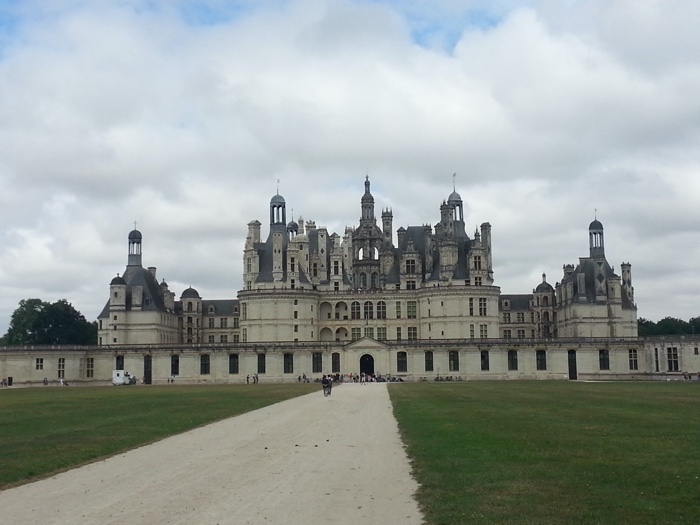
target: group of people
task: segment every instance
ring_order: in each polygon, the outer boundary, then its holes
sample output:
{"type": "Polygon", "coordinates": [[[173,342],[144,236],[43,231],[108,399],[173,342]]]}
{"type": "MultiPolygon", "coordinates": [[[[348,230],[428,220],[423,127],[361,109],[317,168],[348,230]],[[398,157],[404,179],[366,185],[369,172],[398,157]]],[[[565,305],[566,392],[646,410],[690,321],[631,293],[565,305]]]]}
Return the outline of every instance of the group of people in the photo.
{"type": "Polygon", "coordinates": [[[324,396],[330,396],[332,392],[333,380],[334,380],[332,376],[330,375],[324,375],[321,382],[322,382],[322,388],[324,396]]]}
{"type": "MultiPolygon", "coordinates": [[[[258,382],[258,374],[256,373],[257,374],[253,374],[252,379],[253,384],[259,383],[258,382]]],[[[251,377],[252,376],[248,375],[246,377],[246,384],[250,384],[251,377]]]]}

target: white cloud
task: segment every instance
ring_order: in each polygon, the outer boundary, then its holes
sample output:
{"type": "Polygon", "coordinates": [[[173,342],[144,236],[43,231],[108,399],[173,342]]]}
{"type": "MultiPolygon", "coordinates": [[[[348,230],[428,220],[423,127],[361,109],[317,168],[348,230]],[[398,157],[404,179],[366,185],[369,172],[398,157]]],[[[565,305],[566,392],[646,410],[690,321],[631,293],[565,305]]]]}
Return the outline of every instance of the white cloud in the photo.
{"type": "Polygon", "coordinates": [[[452,172],[457,172],[457,189],[465,201],[469,230],[487,220],[493,227],[495,276],[504,293],[528,293],[546,272],[549,283],[561,279],[561,266],[587,254],[587,227],[596,210],[606,229],[606,249],[611,265],[631,262],[641,317],[693,317],[698,286],[693,269],[700,226],[697,144],[700,132],[700,45],[692,25],[700,9],[693,1],[451,2],[290,1],[174,3],[106,0],[102,2],[22,3],[0,39],[0,170],[2,218],[0,261],[0,332],[20,299],[36,296],[48,301],[66,297],[91,320],[102,310],[110,279],[126,265],[126,236],[136,220],[144,236],[144,264],[155,266],[177,294],[191,284],[205,297],[233,297],[241,284],[241,255],[248,221],[258,218],[266,227],[269,200],[278,187],[287,200],[288,218],[302,216],[339,233],[358,222],[364,175],[370,173],[377,209],[392,207],[395,227],[438,222],[440,202],[452,191],[452,172]]]}

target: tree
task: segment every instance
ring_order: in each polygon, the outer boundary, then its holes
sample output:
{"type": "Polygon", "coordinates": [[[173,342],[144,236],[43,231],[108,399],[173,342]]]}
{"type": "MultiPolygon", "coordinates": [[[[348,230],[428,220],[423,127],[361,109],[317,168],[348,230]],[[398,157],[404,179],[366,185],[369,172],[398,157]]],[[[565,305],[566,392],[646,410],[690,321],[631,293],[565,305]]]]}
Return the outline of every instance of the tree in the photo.
{"type": "Polygon", "coordinates": [[[21,300],[17,309],[13,312],[8,330],[1,340],[3,345],[59,345],[63,344],[88,345],[97,344],[97,324],[88,322],[65,298],[50,304],[39,299],[21,300]]]}

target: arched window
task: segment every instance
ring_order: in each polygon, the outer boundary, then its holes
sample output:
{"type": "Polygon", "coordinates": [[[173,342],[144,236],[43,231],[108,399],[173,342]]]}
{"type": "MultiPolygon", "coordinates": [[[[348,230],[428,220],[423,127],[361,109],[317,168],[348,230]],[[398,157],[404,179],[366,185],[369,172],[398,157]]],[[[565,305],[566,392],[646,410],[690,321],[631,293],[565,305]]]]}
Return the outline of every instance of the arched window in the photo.
{"type": "Polygon", "coordinates": [[[367,288],[367,276],[365,273],[361,273],[360,276],[360,288],[367,288]]]}
{"type": "Polygon", "coordinates": [[[378,274],[375,272],[371,274],[371,288],[375,289],[379,287],[379,281],[378,274]]]}
{"type": "Polygon", "coordinates": [[[188,312],[192,312],[193,310],[193,306],[192,302],[188,302],[187,306],[187,310],[188,312]]]}
{"type": "Polygon", "coordinates": [[[364,319],[372,319],[374,318],[373,311],[373,303],[370,301],[366,301],[364,304],[364,319]]]}
{"type": "Polygon", "coordinates": [[[546,296],[544,296],[543,299],[543,306],[548,307],[549,305],[549,298],[546,296]]]}
{"type": "Polygon", "coordinates": [[[377,304],[376,312],[377,316],[377,319],[386,319],[386,303],[383,301],[379,301],[377,304]]]}
{"type": "Polygon", "coordinates": [[[361,319],[360,312],[360,303],[356,301],[352,303],[351,304],[351,319],[361,319]]]}

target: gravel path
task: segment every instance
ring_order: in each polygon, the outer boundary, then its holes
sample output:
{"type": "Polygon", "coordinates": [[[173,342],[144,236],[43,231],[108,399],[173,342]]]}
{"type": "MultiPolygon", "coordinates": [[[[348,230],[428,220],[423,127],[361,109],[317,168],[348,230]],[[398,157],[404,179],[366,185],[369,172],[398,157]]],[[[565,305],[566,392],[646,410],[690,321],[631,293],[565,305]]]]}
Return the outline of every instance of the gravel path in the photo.
{"type": "Polygon", "coordinates": [[[418,487],[410,474],[410,467],[400,440],[386,384],[348,385],[335,386],[331,397],[324,398],[320,391],[210,425],[40,481],[0,492],[0,518],[4,523],[23,524],[193,524],[354,524],[358,523],[419,524],[424,521],[413,496],[418,487]]]}

